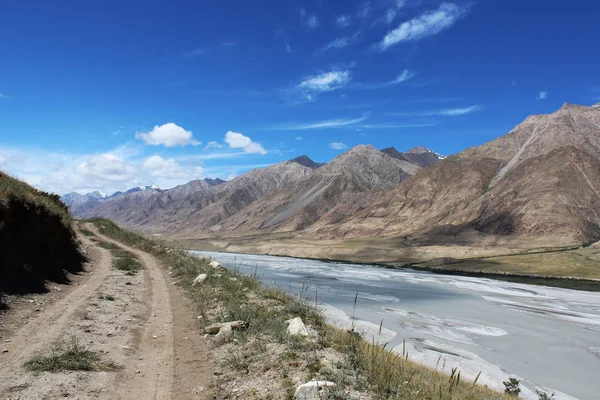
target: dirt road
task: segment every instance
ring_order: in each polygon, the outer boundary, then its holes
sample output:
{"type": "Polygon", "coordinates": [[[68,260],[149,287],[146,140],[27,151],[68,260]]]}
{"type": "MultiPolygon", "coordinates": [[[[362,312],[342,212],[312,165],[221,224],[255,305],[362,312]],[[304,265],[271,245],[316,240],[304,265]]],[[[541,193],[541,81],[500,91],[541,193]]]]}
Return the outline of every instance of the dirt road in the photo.
{"type": "MultiPolygon", "coordinates": [[[[92,225],[86,224],[85,228],[95,234],[95,242],[83,236],[81,241],[87,246],[91,260],[86,277],[80,281],[78,286],[65,288],[62,298],[57,299],[49,306],[33,314],[24,314],[25,323],[0,342],[0,398],[7,399],[53,398],[154,399],[206,399],[212,372],[206,343],[195,326],[195,317],[187,300],[179,288],[175,287],[152,255],[124,245],[98,233],[92,225]],[[25,370],[22,364],[35,357],[48,355],[74,338],[101,356],[103,360],[120,366],[116,371],[43,372],[35,374],[25,370]],[[143,272],[132,276],[113,268],[113,257],[110,251],[97,245],[98,240],[115,244],[137,256],[143,267],[143,272]]],[[[19,313],[18,308],[8,313],[19,313]]]]}

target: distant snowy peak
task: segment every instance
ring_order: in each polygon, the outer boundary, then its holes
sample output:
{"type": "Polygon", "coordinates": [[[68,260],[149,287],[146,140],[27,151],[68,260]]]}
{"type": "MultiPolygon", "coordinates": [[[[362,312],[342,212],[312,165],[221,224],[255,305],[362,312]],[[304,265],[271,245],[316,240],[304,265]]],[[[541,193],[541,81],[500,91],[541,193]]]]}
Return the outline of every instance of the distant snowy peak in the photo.
{"type": "Polygon", "coordinates": [[[417,146],[405,152],[400,152],[393,147],[382,149],[381,151],[391,157],[409,162],[410,162],[421,167],[426,167],[434,165],[446,157],[424,146],[417,146]]]}
{"type": "Polygon", "coordinates": [[[92,191],[94,192],[87,193],[86,196],[94,198],[102,199],[108,197],[103,192],[99,191],[92,191]]]}

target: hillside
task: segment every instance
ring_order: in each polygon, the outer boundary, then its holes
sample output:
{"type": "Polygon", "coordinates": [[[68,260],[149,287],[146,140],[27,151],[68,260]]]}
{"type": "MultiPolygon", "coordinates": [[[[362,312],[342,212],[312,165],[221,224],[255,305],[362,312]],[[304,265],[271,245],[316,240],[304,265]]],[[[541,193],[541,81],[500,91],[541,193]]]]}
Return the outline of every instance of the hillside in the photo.
{"type": "Polygon", "coordinates": [[[218,231],[250,231],[258,229],[277,232],[302,230],[312,225],[330,210],[340,204],[369,201],[372,195],[382,190],[393,187],[419,170],[419,166],[390,157],[371,146],[362,145],[349,150],[318,169],[312,175],[292,186],[285,187],[268,197],[255,202],[246,209],[229,219],[218,231]]]}
{"type": "Polygon", "coordinates": [[[68,282],[67,273],[81,272],[84,258],[80,252],[75,234],[71,227],[71,218],[65,205],[61,203],[58,196],[39,191],[26,184],[0,172],[0,293],[20,293],[45,290],[45,281],[68,282]]]}
{"type": "Polygon", "coordinates": [[[549,243],[564,245],[589,243],[600,239],[600,104],[590,107],[566,104],[554,114],[532,116],[517,126],[507,135],[478,147],[471,148],[448,158],[414,176],[384,195],[376,202],[366,207],[350,204],[339,205],[320,221],[309,233],[322,238],[354,238],[368,236],[387,237],[417,235],[433,238],[440,235],[455,235],[461,231],[472,230],[485,234],[518,237],[545,237],[549,243]]]}

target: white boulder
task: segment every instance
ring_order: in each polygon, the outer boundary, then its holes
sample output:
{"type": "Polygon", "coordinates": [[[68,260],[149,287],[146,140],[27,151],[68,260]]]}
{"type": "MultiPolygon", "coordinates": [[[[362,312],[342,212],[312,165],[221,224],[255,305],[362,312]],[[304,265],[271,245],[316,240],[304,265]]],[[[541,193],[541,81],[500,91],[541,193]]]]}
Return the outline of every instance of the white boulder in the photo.
{"type": "Polygon", "coordinates": [[[196,284],[201,283],[205,280],[207,279],[207,274],[199,274],[194,280],[192,284],[192,286],[195,286],[196,284]]]}
{"type": "Polygon", "coordinates": [[[302,336],[309,336],[309,332],[307,328],[300,317],[296,317],[296,318],[286,321],[289,324],[287,328],[287,334],[291,336],[297,335],[302,336]]]}
{"type": "Polygon", "coordinates": [[[308,382],[299,386],[296,390],[293,399],[296,400],[320,400],[320,391],[329,387],[335,386],[335,382],[312,380],[308,382]]]}

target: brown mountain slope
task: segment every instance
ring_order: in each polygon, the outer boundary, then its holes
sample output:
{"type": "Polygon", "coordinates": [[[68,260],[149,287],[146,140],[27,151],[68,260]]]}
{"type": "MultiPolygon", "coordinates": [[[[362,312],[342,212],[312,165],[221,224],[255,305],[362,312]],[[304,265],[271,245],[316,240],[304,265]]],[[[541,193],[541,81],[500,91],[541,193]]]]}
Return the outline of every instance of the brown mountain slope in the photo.
{"type": "Polygon", "coordinates": [[[257,201],[228,220],[221,226],[216,226],[210,231],[247,231],[261,228],[263,232],[274,231],[295,231],[307,228],[330,210],[339,204],[365,201],[378,191],[392,187],[420,170],[416,165],[390,157],[371,146],[360,145],[348,151],[321,167],[308,177],[290,186],[286,186],[266,197],[257,201]]]}
{"type": "Polygon", "coordinates": [[[151,189],[127,194],[122,194],[106,200],[93,208],[80,211],[75,210],[75,215],[80,218],[101,217],[110,219],[124,226],[148,232],[175,232],[192,227],[199,230],[218,224],[262,196],[280,187],[291,184],[311,174],[314,169],[293,161],[286,161],[261,170],[255,169],[226,183],[204,179],[190,182],[165,191],[151,189]]]}
{"type": "Polygon", "coordinates": [[[368,236],[402,236],[444,231],[457,231],[474,228],[483,233],[544,237],[558,244],[584,243],[600,238],[600,104],[590,107],[565,105],[555,113],[530,117],[507,135],[481,146],[469,149],[450,157],[412,177],[384,195],[376,202],[366,207],[347,204],[334,208],[309,230],[308,234],[323,238],[354,238],[368,236]]]}

